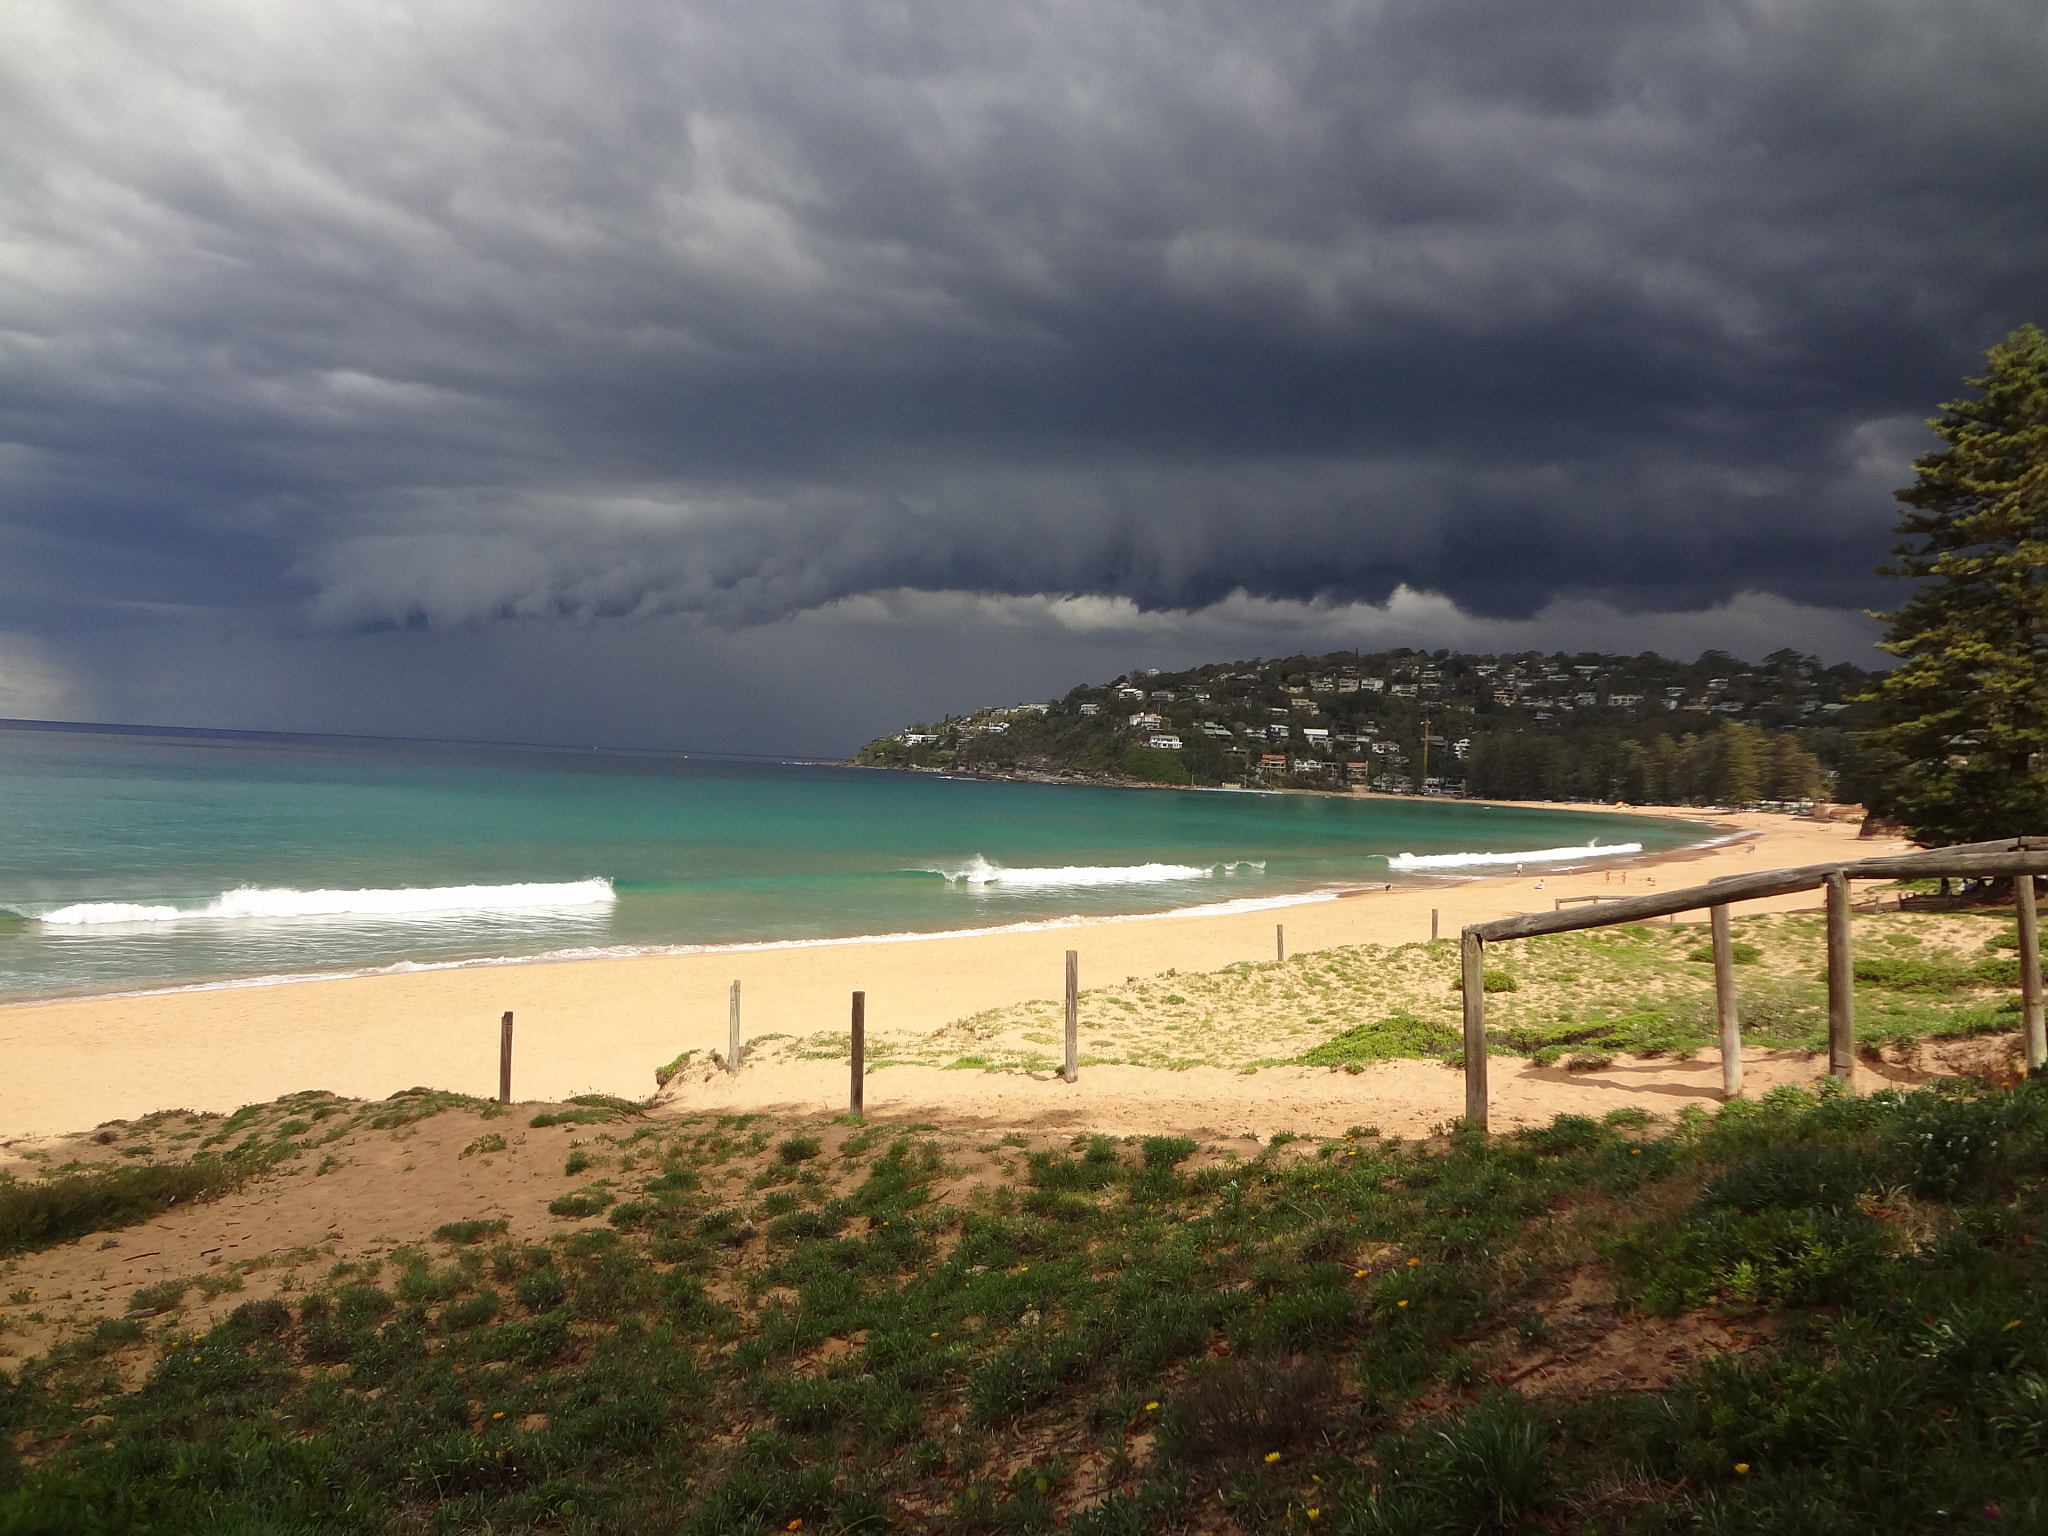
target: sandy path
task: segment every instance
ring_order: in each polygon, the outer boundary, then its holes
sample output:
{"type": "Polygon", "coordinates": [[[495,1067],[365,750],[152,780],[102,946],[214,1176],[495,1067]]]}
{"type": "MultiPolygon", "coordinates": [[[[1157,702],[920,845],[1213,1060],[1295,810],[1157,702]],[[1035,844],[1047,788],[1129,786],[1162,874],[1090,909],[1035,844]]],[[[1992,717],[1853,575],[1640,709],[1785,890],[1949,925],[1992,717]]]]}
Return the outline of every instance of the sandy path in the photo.
{"type": "MultiPolygon", "coordinates": [[[[420,1083],[484,1096],[495,1093],[499,1013],[517,1014],[516,1094],[549,1100],[591,1090],[641,1098],[654,1088],[652,1068],[683,1051],[724,1048],[728,983],[742,981],[746,1034],[800,1036],[844,1027],[852,990],[865,990],[871,1030],[920,1033],[988,1008],[1059,994],[1065,949],[1080,950],[1084,985],[1172,969],[1201,971],[1273,956],[1275,921],[1285,923],[1290,953],[1359,942],[1396,943],[1428,938],[1433,907],[1447,936],[1469,921],[1550,908],[1557,896],[1621,893],[1620,875],[1589,874],[1476,880],[1449,887],[1368,894],[1269,912],[1156,919],[1112,919],[1047,930],[775,950],[518,965],[0,1008],[0,1136],[48,1135],[170,1107],[222,1111],[308,1087],[371,1099],[420,1083]]],[[[1857,840],[1855,826],[1748,813],[1718,819],[1758,834],[1735,847],[1631,867],[1625,889],[1695,885],[1713,876],[1902,850],[1890,840],[1857,840]]],[[[1303,1113],[1318,1092],[1344,1125],[1376,1117],[1388,1131],[1455,1112],[1456,1076],[1430,1064],[1394,1064],[1405,1086],[1388,1090],[1387,1109],[1338,1110],[1337,1088],[1302,1077],[1303,1113]],[[1428,1104],[1400,1121],[1400,1095],[1428,1104]]],[[[901,1067],[875,1076],[870,1106],[920,1098],[971,1119],[1004,1095],[1050,1091],[1032,1080],[953,1071],[900,1079],[901,1067]]],[[[1137,1124],[1189,1089],[1190,1073],[1141,1073],[1124,1088],[1104,1070],[1086,1086],[1095,1115],[1137,1124]]],[[[1276,1071],[1245,1078],[1231,1073],[1192,1117],[1225,1120],[1253,1093],[1263,1101],[1293,1091],[1276,1071]]],[[[751,1103],[821,1103],[804,1073],[829,1064],[792,1063],[783,1087],[765,1071],[741,1076],[751,1103]]],[[[1818,904],[1812,893],[1746,905],[1743,910],[1797,910],[1818,904]]]]}

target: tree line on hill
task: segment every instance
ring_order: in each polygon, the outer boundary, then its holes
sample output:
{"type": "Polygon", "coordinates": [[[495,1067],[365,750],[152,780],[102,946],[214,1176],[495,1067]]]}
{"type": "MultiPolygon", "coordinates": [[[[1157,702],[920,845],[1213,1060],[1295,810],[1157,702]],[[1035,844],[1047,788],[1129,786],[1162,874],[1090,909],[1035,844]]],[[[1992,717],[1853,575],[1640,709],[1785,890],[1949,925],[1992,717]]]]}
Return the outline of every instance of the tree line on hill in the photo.
{"type": "Polygon", "coordinates": [[[1076,688],[1058,700],[977,710],[871,741],[855,759],[862,764],[1126,782],[1368,788],[1384,792],[1701,804],[1822,798],[1828,793],[1870,674],[1785,650],[1754,666],[1715,650],[1688,664],[1655,655],[1481,654],[1400,649],[1221,663],[1170,673],[1146,671],[1076,688]]]}
{"type": "Polygon", "coordinates": [[[1796,733],[1725,721],[1705,735],[1661,733],[1649,740],[1596,732],[1576,741],[1522,732],[1499,732],[1474,741],[1466,778],[1466,792],[1482,799],[1615,799],[1638,804],[1723,805],[1813,802],[1829,798],[1839,775],[1796,733]]]}

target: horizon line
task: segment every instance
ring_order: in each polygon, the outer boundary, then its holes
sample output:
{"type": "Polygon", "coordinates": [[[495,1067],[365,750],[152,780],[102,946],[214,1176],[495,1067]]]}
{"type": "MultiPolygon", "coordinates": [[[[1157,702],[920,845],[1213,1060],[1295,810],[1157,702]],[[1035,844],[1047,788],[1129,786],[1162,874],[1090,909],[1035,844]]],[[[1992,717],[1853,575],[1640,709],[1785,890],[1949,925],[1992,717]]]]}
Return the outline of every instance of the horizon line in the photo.
{"type": "Polygon", "coordinates": [[[479,739],[404,736],[359,732],[320,732],[268,729],[53,720],[21,717],[0,717],[0,729],[58,733],[116,734],[232,740],[312,743],[359,743],[437,747],[475,747],[568,754],[587,753],[644,757],[785,763],[799,765],[840,766],[846,758],[692,749],[591,745],[479,739]]]}

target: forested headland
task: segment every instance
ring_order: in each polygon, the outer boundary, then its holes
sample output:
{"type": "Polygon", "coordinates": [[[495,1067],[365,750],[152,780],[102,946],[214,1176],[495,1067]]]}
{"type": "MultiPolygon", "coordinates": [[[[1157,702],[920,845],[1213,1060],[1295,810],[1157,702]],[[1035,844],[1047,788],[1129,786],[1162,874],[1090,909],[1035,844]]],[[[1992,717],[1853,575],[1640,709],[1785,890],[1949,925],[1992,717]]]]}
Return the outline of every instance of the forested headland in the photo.
{"type": "Polygon", "coordinates": [[[1873,673],[1786,649],[1753,664],[1716,650],[1687,663],[1653,654],[1541,653],[1492,654],[1396,649],[1217,663],[1179,671],[1137,671],[1045,701],[981,709],[911,726],[866,744],[853,760],[864,765],[1111,782],[1365,788],[1387,793],[1693,804],[1812,801],[1834,797],[1843,777],[1854,778],[1850,739],[1869,707],[1856,701],[1872,687],[1873,673]]]}

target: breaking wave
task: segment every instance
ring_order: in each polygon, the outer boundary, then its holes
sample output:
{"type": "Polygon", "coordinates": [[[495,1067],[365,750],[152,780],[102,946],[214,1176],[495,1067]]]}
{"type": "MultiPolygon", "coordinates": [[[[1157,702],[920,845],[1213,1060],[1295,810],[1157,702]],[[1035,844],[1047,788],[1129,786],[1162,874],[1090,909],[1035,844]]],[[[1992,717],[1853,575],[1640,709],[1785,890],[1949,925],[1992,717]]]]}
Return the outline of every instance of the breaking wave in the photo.
{"type": "Polygon", "coordinates": [[[1582,860],[1589,858],[1636,854],[1643,850],[1643,844],[1633,843],[1610,845],[1590,844],[1582,846],[1515,852],[1466,852],[1436,855],[1400,854],[1388,857],[1389,868],[1402,872],[1535,863],[1557,863],[1582,860]]]}
{"type": "Polygon", "coordinates": [[[1264,861],[1241,860],[1210,866],[1158,863],[1125,866],[1001,867],[978,855],[962,867],[929,869],[921,872],[937,874],[950,883],[973,887],[998,886],[1017,889],[1068,888],[1160,883],[1212,878],[1218,871],[1227,874],[1241,869],[1264,870],[1264,861]]]}
{"type": "Polygon", "coordinates": [[[40,915],[42,925],[63,927],[192,921],[225,921],[322,916],[350,916],[399,920],[457,915],[610,905],[617,899],[610,879],[598,878],[566,883],[356,890],[350,891],[240,888],[223,893],[209,904],[196,907],[120,902],[77,903],[40,915]]]}

